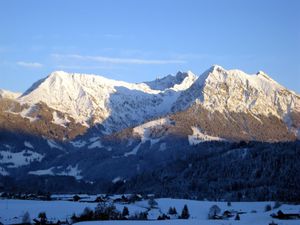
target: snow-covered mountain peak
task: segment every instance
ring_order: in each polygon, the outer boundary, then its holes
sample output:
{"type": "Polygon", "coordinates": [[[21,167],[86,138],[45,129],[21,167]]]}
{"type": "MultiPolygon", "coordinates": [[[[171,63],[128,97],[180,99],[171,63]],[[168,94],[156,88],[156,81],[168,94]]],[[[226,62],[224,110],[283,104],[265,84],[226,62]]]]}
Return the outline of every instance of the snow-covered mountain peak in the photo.
{"type": "Polygon", "coordinates": [[[23,103],[35,104],[39,102],[43,102],[51,108],[66,114],[85,126],[89,126],[98,123],[115,123],[120,128],[140,123],[147,119],[168,113],[173,102],[175,102],[181,91],[188,89],[195,81],[196,77],[193,73],[179,73],[175,76],[170,75],[160,79],[151,82],[141,83],[129,83],[110,79],[100,76],[87,74],[69,73],[62,71],[55,71],[45,78],[37,82],[20,97],[19,101],[23,103]]]}
{"type": "Polygon", "coordinates": [[[176,75],[169,75],[165,77],[161,78],[157,78],[156,80],[147,82],[143,82],[150,88],[154,90],[157,90],[164,91],[168,89],[172,89],[177,91],[180,90],[188,88],[191,84],[192,83],[196,80],[197,76],[190,71],[186,72],[184,72],[178,71],[176,75]]]}
{"type": "Polygon", "coordinates": [[[69,76],[70,74],[64,71],[55,71],[51,73],[50,74],[48,77],[49,78],[54,78],[58,77],[69,76]]]}
{"type": "Polygon", "coordinates": [[[209,70],[209,71],[213,72],[217,71],[218,72],[222,72],[226,70],[221,66],[216,64],[215,64],[211,66],[209,70]]]}
{"type": "Polygon", "coordinates": [[[248,74],[240,70],[236,69],[227,70],[220,66],[214,65],[202,74],[197,80],[198,86],[203,86],[213,84],[211,83],[224,84],[233,88],[237,86],[244,86],[246,90],[250,87],[266,94],[270,94],[276,90],[281,90],[286,89],[278,83],[265,73],[262,70],[255,74],[248,74]]]}
{"type": "Polygon", "coordinates": [[[274,84],[282,86],[279,84],[268,75],[264,72],[262,71],[258,71],[256,74],[256,76],[260,77],[260,79],[263,79],[268,80],[268,81],[273,83],[274,84]]]}
{"type": "Polygon", "coordinates": [[[5,90],[1,89],[0,90],[0,98],[16,99],[17,98],[22,94],[20,93],[18,93],[5,90]]]}
{"type": "Polygon", "coordinates": [[[207,109],[211,111],[227,112],[236,112],[251,113],[254,115],[273,115],[279,118],[289,118],[289,112],[297,110],[300,104],[300,96],[288,90],[279,84],[263,72],[260,72],[256,74],[248,74],[240,70],[235,69],[231,70],[227,70],[219,66],[214,65],[202,74],[193,84],[190,88],[183,92],[172,108],[174,112],[188,107],[195,103],[200,103],[207,109]]]}

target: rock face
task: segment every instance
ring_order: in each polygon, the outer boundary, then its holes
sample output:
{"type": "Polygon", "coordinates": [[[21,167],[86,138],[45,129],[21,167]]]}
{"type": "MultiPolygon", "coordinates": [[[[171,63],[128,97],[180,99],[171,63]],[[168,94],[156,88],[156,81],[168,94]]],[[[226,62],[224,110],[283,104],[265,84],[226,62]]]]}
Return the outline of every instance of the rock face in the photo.
{"type": "Polygon", "coordinates": [[[48,137],[49,138],[61,140],[68,139],[72,139],[81,134],[85,132],[87,128],[80,124],[75,122],[74,119],[65,114],[48,107],[45,103],[41,102],[31,105],[26,103],[22,104],[14,99],[2,98],[4,99],[0,99],[0,129],[8,131],[16,132],[20,132],[32,135],[48,137]]]}
{"type": "Polygon", "coordinates": [[[239,70],[226,70],[219,66],[213,66],[198,77],[191,72],[184,73],[179,72],[174,76],[170,75],[153,81],[135,84],[111,80],[100,76],[81,74],[70,74],[60,71],[52,73],[47,77],[37,82],[23,94],[17,94],[6,91],[0,91],[0,131],[3,135],[0,141],[0,174],[5,175],[65,175],[88,180],[102,179],[111,180],[117,177],[126,178],[171,161],[184,155],[195,146],[208,141],[217,142],[259,141],[266,142],[294,141],[300,138],[300,96],[282,86],[261,71],[251,76],[239,70]],[[21,154],[29,163],[11,167],[13,157],[17,161],[21,154]],[[29,149],[32,157],[27,156],[29,149]],[[28,148],[30,142],[33,148],[28,148]]]}

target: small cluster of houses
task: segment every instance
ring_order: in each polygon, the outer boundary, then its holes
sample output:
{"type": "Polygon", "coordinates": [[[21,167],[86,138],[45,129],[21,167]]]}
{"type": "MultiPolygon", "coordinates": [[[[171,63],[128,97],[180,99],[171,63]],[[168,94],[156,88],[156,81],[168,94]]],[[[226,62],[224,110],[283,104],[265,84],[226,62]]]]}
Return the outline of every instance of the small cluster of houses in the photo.
{"type": "Polygon", "coordinates": [[[29,200],[38,200],[49,201],[51,200],[51,196],[50,193],[39,193],[35,194],[29,193],[31,194],[21,193],[15,193],[1,192],[0,195],[0,199],[12,199],[29,200]]]}
{"type": "Polygon", "coordinates": [[[73,201],[80,202],[93,203],[108,202],[124,204],[129,204],[133,203],[137,201],[146,200],[155,196],[153,195],[145,195],[143,196],[139,194],[134,194],[114,195],[96,195],[77,194],[73,195],[53,195],[51,196],[51,200],[58,200],[73,201]]]}
{"type": "Polygon", "coordinates": [[[49,193],[39,193],[35,194],[29,193],[31,194],[21,193],[13,193],[4,192],[0,193],[0,199],[11,199],[32,200],[40,200],[44,201],[59,200],[69,201],[84,202],[97,202],[95,203],[104,202],[108,202],[128,204],[143,200],[148,199],[151,197],[154,197],[154,195],[147,195],[143,196],[139,194],[135,194],[113,195],[98,195],[78,194],[56,195],[52,195],[49,193]]]}
{"type": "Polygon", "coordinates": [[[208,219],[217,220],[221,220],[228,219],[234,217],[235,220],[240,220],[240,216],[241,214],[245,214],[247,212],[243,212],[232,210],[226,210],[221,214],[217,214],[213,215],[208,219]]]}

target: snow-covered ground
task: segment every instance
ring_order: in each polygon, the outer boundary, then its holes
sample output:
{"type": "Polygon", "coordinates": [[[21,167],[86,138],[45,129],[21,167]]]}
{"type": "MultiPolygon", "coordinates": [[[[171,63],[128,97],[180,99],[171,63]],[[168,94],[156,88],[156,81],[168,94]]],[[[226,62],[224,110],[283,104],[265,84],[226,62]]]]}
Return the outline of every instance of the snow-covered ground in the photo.
{"type": "Polygon", "coordinates": [[[198,127],[191,127],[193,134],[192,135],[188,135],[188,140],[190,145],[196,145],[202,142],[209,141],[226,141],[225,139],[208,135],[204,134],[198,127]]]}
{"type": "MultiPolygon", "coordinates": [[[[171,220],[149,221],[103,221],[99,222],[95,221],[90,222],[86,222],[76,223],[79,225],[126,225],[130,224],[135,225],[249,225],[258,225],[262,224],[267,225],[273,221],[267,221],[260,223],[256,223],[256,221],[236,221],[232,220],[228,221],[220,220],[204,220],[191,219],[189,220],[171,220]]],[[[299,225],[299,221],[281,221],[276,223],[279,225],[291,224],[299,225]]]]}
{"type": "MultiPolygon", "coordinates": [[[[300,220],[275,220],[270,217],[270,213],[275,213],[280,209],[285,213],[300,213],[300,205],[290,205],[284,204],[278,209],[275,209],[268,212],[264,211],[266,205],[269,204],[273,206],[275,202],[233,202],[229,208],[226,202],[197,201],[191,200],[163,198],[165,199],[157,199],[158,205],[157,209],[153,209],[149,211],[148,216],[149,221],[115,221],[83,222],[79,225],[91,225],[102,224],[100,225],[130,224],[139,225],[158,224],[162,225],[167,224],[174,224],[178,225],[185,224],[192,225],[196,224],[207,225],[229,225],[233,224],[252,225],[267,225],[273,221],[280,225],[300,225],[300,220]],[[207,217],[209,208],[216,203],[221,209],[223,213],[226,210],[232,210],[245,213],[240,215],[240,221],[236,221],[232,218],[225,220],[208,220],[207,217]],[[153,221],[162,213],[167,213],[170,206],[171,207],[176,207],[178,213],[180,213],[185,204],[187,205],[191,216],[189,220],[153,221]]],[[[63,220],[67,219],[74,213],[78,215],[87,207],[94,209],[98,203],[75,202],[67,201],[44,201],[22,200],[4,200],[6,199],[0,201],[0,222],[7,224],[17,223],[21,221],[22,217],[27,210],[29,212],[31,219],[36,218],[39,212],[45,211],[48,219],[54,221],[58,219],[63,220]]],[[[148,206],[147,201],[141,201],[134,204],[116,204],[117,209],[121,211],[125,205],[129,208],[130,215],[147,210],[148,206]]]]}

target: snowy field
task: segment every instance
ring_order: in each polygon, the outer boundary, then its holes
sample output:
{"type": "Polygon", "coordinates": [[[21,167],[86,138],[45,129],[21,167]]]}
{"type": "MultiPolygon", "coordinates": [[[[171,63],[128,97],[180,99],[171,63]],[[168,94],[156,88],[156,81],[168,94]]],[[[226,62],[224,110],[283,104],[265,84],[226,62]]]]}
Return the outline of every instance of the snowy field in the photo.
{"type": "MultiPolygon", "coordinates": [[[[267,225],[273,221],[280,225],[300,225],[300,220],[277,220],[270,217],[270,213],[276,213],[279,209],[286,213],[300,213],[300,205],[290,205],[284,204],[277,209],[272,210],[268,212],[264,212],[265,206],[269,203],[272,207],[275,202],[233,202],[229,208],[226,202],[195,201],[191,200],[173,199],[167,199],[155,199],[158,203],[158,207],[149,211],[148,216],[149,221],[109,221],[81,222],[80,225],[105,225],[128,224],[139,225],[158,224],[162,225],[167,224],[174,224],[179,225],[183,224],[192,225],[196,224],[205,225],[232,225],[236,224],[247,225],[267,225]],[[238,212],[242,212],[245,214],[240,214],[240,221],[236,221],[232,218],[225,220],[209,220],[207,219],[209,208],[216,203],[221,209],[223,213],[226,210],[233,210],[238,212]],[[175,220],[155,221],[160,214],[165,213],[167,214],[169,207],[176,207],[178,213],[180,213],[185,204],[187,205],[191,216],[189,220],[175,220]]],[[[23,200],[0,200],[0,221],[4,224],[11,224],[21,222],[23,214],[27,211],[32,219],[36,218],[39,212],[45,211],[48,219],[54,221],[58,219],[63,221],[70,218],[70,217],[74,212],[78,215],[83,212],[84,208],[88,207],[92,209],[96,207],[97,203],[91,203],[64,201],[45,201],[23,200]]],[[[142,201],[132,204],[116,204],[117,209],[121,211],[125,205],[129,208],[129,213],[132,215],[138,212],[146,211],[149,206],[147,201],[142,201]]]]}

